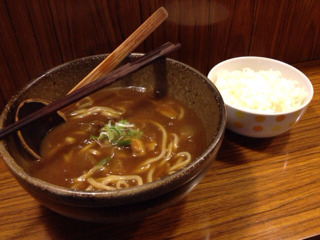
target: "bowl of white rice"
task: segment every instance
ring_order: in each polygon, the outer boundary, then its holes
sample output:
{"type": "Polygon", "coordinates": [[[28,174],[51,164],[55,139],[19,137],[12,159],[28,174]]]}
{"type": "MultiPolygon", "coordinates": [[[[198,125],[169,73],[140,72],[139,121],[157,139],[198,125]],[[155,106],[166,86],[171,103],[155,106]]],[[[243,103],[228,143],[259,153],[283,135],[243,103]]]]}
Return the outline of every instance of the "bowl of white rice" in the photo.
{"type": "Polygon", "coordinates": [[[227,60],[220,63],[213,67],[207,77],[213,82],[220,92],[226,105],[227,111],[227,128],[232,131],[245,136],[260,138],[271,137],[276,136],[288,131],[299,121],[306,110],[313,97],[313,87],[311,82],[302,72],[290,65],[280,61],[268,58],[260,57],[240,57],[227,60]]]}

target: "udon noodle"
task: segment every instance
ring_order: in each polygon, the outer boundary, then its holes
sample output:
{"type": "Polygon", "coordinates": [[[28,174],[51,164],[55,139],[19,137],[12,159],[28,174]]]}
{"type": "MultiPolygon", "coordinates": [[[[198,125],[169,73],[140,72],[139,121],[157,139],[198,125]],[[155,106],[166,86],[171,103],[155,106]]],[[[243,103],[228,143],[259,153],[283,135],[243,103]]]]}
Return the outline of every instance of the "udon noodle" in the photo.
{"type": "Polygon", "coordinates": [[[121,88],[110,90],[104,89],[93,95],[85,98],[69,107],[65,111],[67,122],[60,125],[48,133],[43,142],[41,148],[42,158],[30,165],[30,173],[35,176],[51,183],[70,188],[90,191],[113,190],[137,186],[153,181],[175,172],[187,165],[201,153],[205,147],[204,130],[202,123],[191,109],[174,98],[167,96],[160,99],[154,98],[152,92],[139,88],[121,88]]]}

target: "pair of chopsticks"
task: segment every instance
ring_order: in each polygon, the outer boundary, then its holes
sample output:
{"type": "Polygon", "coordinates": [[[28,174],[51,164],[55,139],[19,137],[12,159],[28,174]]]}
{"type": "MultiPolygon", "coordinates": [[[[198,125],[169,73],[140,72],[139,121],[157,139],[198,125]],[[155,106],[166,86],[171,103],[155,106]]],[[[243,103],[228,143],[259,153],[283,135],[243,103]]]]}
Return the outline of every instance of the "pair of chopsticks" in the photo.
{"type": "Polygon", "coordinates": [[[0,139],[2,139],[8,135],[19,130],[23,127],[36,120],[42,117],[46,116],[67,106],[117,81],[123,77],[128,75],[150,64],[156,60],[180,48],[181,46],[179,43],[175,44],[168,42],[137,59],[120,67],[100,78],[67,95],[52,103],[40,109],[20,120],[0,130],[0,139]]]}

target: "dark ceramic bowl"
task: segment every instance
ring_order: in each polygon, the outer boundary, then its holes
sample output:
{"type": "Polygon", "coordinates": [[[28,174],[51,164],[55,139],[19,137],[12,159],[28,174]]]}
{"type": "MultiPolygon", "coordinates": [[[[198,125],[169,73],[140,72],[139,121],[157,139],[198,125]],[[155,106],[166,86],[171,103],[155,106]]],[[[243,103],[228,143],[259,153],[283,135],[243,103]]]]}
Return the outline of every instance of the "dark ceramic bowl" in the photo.
{"type": "MultiPolygon", "coordinates": [[[[198,115],[205,125],[207,146],[202,153],[188,165],[171,175],[144,185],[115,191],[90,192],[71,190],[48,183],[30,176],[23,168],[31,158],[21,146],[15,133],[0,142],[0,152],[8,168],[16,179],[27,192],[42,204],[56,212],[69,217],[86,221],[103,222],[137,221],[151,214],[166,208],[186,196],[204,176],[209,169],[216,156],[222,142],[226,123],[226,112],[224,103],[221,96],[215,86],[203,75],[194,69],[180,62],[170,59],[166,59],[152,64],[110,86],[110,88],[121,86],[140,86],[148,88],[152,87],[159,92],[173,95],[181,101],[189,105],[198,115]]],[[[18,104],[22,101],[29,98],[38,98],[53,101],[64,95],[107,56],[99,55],[79,59],[59,66],[47,72],[30,83],[8,102],[0,118],[0,128],[5,127],[12,123],[18,104]]],[[[133,54],[133,59],[140,54],[133,54]]]]}

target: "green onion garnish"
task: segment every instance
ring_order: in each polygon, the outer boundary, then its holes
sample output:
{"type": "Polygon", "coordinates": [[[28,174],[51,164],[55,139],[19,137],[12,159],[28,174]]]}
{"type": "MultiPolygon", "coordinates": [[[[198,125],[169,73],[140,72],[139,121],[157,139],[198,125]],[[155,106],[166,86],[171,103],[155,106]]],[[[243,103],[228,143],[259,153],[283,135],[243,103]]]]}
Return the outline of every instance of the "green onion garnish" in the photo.
{"type": "Polygon", "coordinates": [[[97,165],[101,166],[107,163],[111,157],[109,156],[104,158],[99,162],[98,161],[97,165]]]}
{"type": "Polygon", "coordinates": [[[126,140],[121,140],[117,142],[118,147],[119,146],[123,146],[130,145],[132,141],[130,140],[132,139],[124,139],[126,140]]]}
{"type": "Polygon", "coordinates": [[[97,137],[92,136],[91,138],[97,140],[97,141],[102,140],[106,140],[113,144],[121,146],[129,145],[131,143],[131,139],[134,138],[140,138],[143,133],[143,132],[133,129],[135,125],[130,123],[127,121],[123,119],[118,122],[115,122],[111,120],[101,129],[100,130],[100,135],[97,137]]]}

